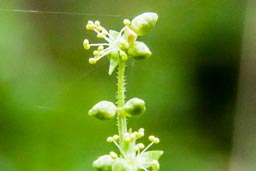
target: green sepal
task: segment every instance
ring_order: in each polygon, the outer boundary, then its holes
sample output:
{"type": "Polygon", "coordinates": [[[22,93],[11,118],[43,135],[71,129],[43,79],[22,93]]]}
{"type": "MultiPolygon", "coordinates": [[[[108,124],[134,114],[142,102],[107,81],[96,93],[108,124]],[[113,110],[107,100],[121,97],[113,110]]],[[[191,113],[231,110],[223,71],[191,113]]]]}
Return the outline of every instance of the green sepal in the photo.
{"type": "Polygon", "coordinates": [[[98,171],[112,171],[112,166],[115,160],[109,155],[105,155],[101,156],[97,159],[94,161],[92,166],[98,171]]]}
{"type": "Polygon", "coordinates": [[[131,167],[128,162],[127,160],[123,159],[119,159],[115,161],[112,167],[112,171],[132,171],[131,167]]]}
{"type": "Polygon", "coordinates": [[[109,30],[109,33],[110,37],[109,35],[110,41],[115,41],[119,34],[119,32],[114,30],[109,30]]]}
{"type": "Polygon", "coordinates": [[[157,13],[150,12],[147,12],[143,13],[135,17],[131,22],[131,27],[135,33],[137,33],[139,35],[143,35],[152,30],[152,29],[155,25],[158,19],[158,17],[157,13]]]}
{"type": "Polygon", "coordinates": [[[146,44],[140,41],[135,41],[132,45],[128,50],[128,55],[134,58],[135,59],[144,59],[150,57],[152,53],[151,52],[149,48],[148,48],[146,44]]]}
{"type": "Polygon", "coordinates": [[[151,167],[151,164],[150,164],[153,160],[157,160],[158,161],[161,156],[162,156],[164,152],[160,150],[156,150],[152,151],[148,151],[141,154],[140,155],[139,157],[142,162],[143,160],[145,164],[143,166],[146,168],[151,167]]]}
{"type": "Polygon", "coordinates": [[[108,57],[110,61],[108,74],[111,75],[117,66],[118,66],[119,62],[119,53],[117,51],[115,52],[116,51],[109,53],[108,57]]]}
{"type": "MultiPolygon", "coordinates": [[[[119,61],[119,55],[118,51],[112,51],[112,52],[108,54],[108,58],[110,61],[109,69],[108,73],[110,76],[118,65],[119,61]]],[[[115,41],[118,36],[119,32],[118,32],[114,30],[109,30],[109,35],[110,41],[115,41]]]]}
{"type": "Polygon", "coordinates": [[[152,151],[147,151],[140,155],[145,161],[153,162],[151,161],[155,160],[159,160],[159,158],[165,153],[161,150],[154,150],[152,151]]]}

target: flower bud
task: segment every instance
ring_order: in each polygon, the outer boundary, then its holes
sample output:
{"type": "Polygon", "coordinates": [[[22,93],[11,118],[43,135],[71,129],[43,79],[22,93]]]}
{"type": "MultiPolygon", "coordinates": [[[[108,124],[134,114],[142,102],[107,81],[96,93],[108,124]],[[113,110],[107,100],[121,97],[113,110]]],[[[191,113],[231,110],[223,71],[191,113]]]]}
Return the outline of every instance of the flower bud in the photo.
{"type": "Polygon", "coordinates": [[[102,101],[100,102],[95,105],[90,109],[88,114],[90,115],[88,116],[93,116],[101,120],[108,120],[114,118],[116,114],[116,107],[112,102],[106,101],[102,101]]]}
{"type": "Polygon", "coordinates": [[[145,109],[145,102],[141,99],[137,98],[133,98],[129,100],[129,102],[128,100],[124,106],[124,110],[128,115],[129,116],[135,116],[142,115],[145,111],[146,107],[145,109]]]}
{"type": "Polygon", "coordinates": [[[131,167],[128,162],[124,159],[118,159],[120,160],[116,160],[113,165],[112,171],[131,171],[131,167]]]}
{"type": "Polygon", "coordinates": [[[128,49],[128,54],[135,59],[143,59],[147,58],[151,56],[151,52],[145,43],[139,41],[135,41],[132,46],[128,49]]]}
{"type": "Polygon", "coordinates": [[[131,27],[135,33],[137,33],[139,35],[143,35],[150,31],[155,25],[158,19],[158,15],[156,13],[150,12],[146,12],[144,13],[139,15],[134,18],[131,22],[131,27]]]}
{"type": "Polygon", "coordinates": [[[93,162],[93,167],[99,171],[112,171],[112,166],[114,162],[114,159],[109,155],[104,155],[102,156],[101,156],[96,160],[93,162]]]}

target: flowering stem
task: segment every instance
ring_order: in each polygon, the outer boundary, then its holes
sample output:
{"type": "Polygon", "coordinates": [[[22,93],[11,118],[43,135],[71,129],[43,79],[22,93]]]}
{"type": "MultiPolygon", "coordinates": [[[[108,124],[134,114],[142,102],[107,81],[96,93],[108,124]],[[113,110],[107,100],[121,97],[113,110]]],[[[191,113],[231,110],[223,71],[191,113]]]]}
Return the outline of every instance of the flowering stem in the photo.
{"type": "MultiPolygon", "coordinates": [[[[117,98],[117,104],[119,109],[120,109],[124,106],[125,100],[125,80],[124,76],[125,72],[125,61],[124,61],[120,59],[119,61],[118,72],[118,80],[117,87],[118,85],[117,98]]],[[[122,113],[121,111],[118,111],[117,116],[118,126],[119,140],[120,147],[123,148],[124,140],[124,135],[125,135],[127,131],[127,127],[126,118],[122,113]]]]}

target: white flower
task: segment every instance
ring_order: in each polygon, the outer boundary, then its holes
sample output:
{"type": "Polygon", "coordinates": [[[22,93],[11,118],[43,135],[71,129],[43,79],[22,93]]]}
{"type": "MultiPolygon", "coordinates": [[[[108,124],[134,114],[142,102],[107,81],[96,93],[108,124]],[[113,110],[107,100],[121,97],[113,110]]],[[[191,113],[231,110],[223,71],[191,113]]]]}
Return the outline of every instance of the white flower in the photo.
{"type": "Polygon", "coordinates": [[[148,138],[151,143],[146,147],[145,147],[143,143],[137,143],[136,145],[136,141],[144,136],[144,129],[140,128],[138,131],[126,133],[124,139],[125,137],[125,141],[123,145],[126,149],[122,150],[121,145],[117,142],[120,138],[116,135],[107,138],[107,142],[112,143],[116,145],[120,152],[120,157],[118,157],[116,153],[110,152],[110,154],[101,156],[96,160],[95,160],[93,165],[96,169],[100,170],[104,168],[109,168],[105,170],[107,171],[116,171],[125,170],[129,171],[134,170],[138,171],[137,170],[141,169],[145,171],[153,170],[154,171],[158,171],[160,167],[160,166],[158,161],[162,154],[163,156],[163,151],[158,150],[148,151],[148,150],[153,144],[157,144],[161,141],[159,139],[152,135],[148,137],[148,138]]]}
{"type": "Polygon", "coordinates": [[[97,38],[102,39],[103,39],[107,42],[101,43],[89,43],[89,40],[87,39],[84,40],[83,45],[86,50],[88,50],[92,47],[98,47],[96,48],[98,49],[93,51],[93,55],[94,57],[89,59],[90,64],[94,64],[99,60],[105,56],[110,54],[111,53],[116,53],[121,56],[122,59],[125,60],[127,59],[127,55],[126,51],[129,47],[132,42],[131,39],[136,40],[136,36],[137,36],[129,27],[130,22],[127,18],[124,21],[125,26],[122,28],[120,32],[119,32],[112,30],[108,31],[102,26],[101,25],[99,21],[88,21],[86,28],[88,30],[92,30],[96,32],[97,34],[97,38]]]}
{"type": "Polygon", "coordinates": [[[158,18],[156,13],[151,13],[147,12],[149,13],[144,13],[136,17],[131,21],[127,19],[123,20],[124,27],[119,31],[111,30],[107,31],[101,24],[98,20],[94,22],[90,20],[86,25],[86,29],[94,31],[97,33],[97,38],[106,40],[102,43],[90,43],[88,39],[84,39],[83,45],[86,50],[88,50],[92,47],[96,47],[96,50],[93,51],[93,57],[89,58],[89,64],[96,64],[99,60],[105,56],[109,56],[108,57],[110,61],[109,74],[111,75],[112,73],[118,65],[120,60],[125,61],[130,57],[136,59],[143,59],[147,58],[151,55],[151,51],[144,42],[136,41],[138,36],[138,35],[142,35],[147,32],[151,30],[154,26],[158,18]]]}

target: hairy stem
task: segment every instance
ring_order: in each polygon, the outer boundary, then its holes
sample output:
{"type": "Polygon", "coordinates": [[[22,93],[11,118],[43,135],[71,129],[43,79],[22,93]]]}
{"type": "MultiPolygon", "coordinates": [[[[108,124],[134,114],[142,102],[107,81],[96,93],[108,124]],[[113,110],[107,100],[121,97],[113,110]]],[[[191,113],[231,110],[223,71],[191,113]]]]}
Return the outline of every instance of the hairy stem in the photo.
{"type": "MultiPolygon", "coordinates": [[[[119,61],[118,72],[118,80],[117,87],[118,85],[117,98],[117,102],[118,108],[122,108],[125,102],[125,80],[124,76],[125,72],[125,61],[121,60],[119,61]]],[[[127,131],[127,127],[126,118],[122,113],[121,111],[118,111],[117,119],[118,123],[119,142],[121,148],[123,148],[124,140],[124,136],[127,131]]]]}

